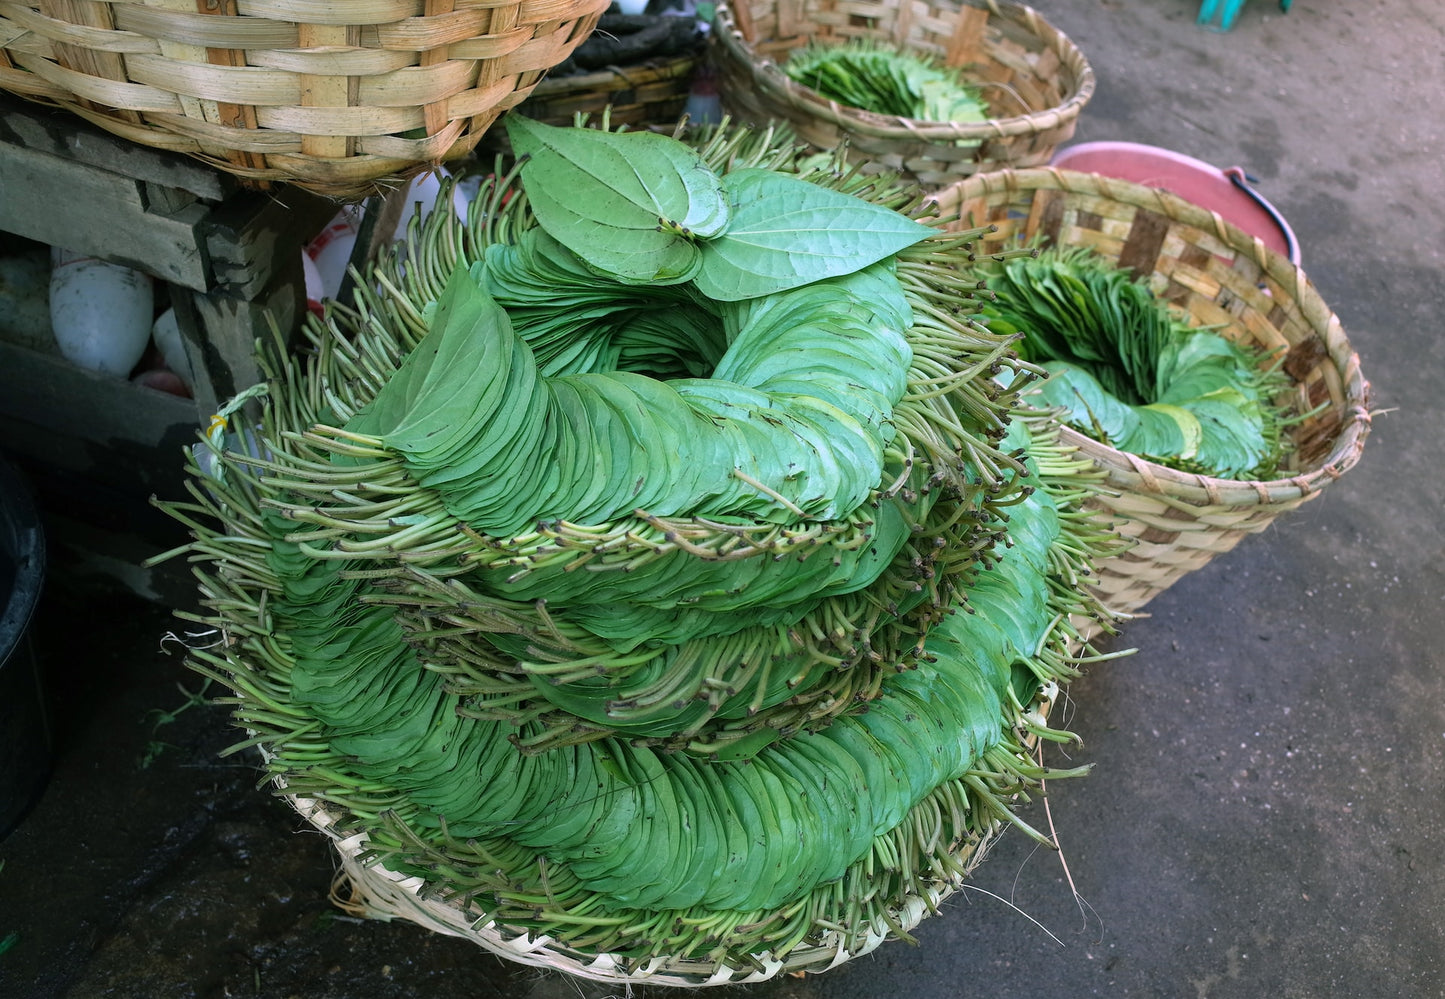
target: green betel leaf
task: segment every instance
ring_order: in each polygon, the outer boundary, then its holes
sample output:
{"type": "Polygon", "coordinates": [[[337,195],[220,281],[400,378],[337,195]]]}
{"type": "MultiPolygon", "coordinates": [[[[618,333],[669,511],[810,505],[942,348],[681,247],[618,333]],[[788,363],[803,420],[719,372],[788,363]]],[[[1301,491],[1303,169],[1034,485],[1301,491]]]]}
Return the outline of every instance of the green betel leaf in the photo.
{"type": "Polygon", "coordinates": [[[1202,435],[1202,427],[1194,414],[1180,407],[1166,404],[1151,404],[1135,408],[1140,421],[1134,434],[1115,446],[1140,455],[1157,458],[1174,458],[1186,460],[1195,458],[1202,435]]]}
{"type": "Polygon", "coordinates": [[[737,301],[779,292],[831,277],[852,273],[926,238],[933,230],[885,207],[765,169],[749,168],[734,171],[723,177],[732,217],[724,234],[701,244],[702,266],[693,283],[704,294],[717,301],[737,301]]]}
{"type": "Polygon", "coordinates": [[[1200,422],[1203,433],[1196,460],[1217,475],[1232,476],[1247,474],[1268,458],[1269,445],[1264,432],[1264,414],[1259,406],[1237,391],[1230,389],[1219,389],[1184,404],[1200,422]]]}
{"type": "Polygon", "coordinates": [[[659,228],[655,220],[651,229],[609,225],[577,216],[568,202],[554,198],[548,189],[529,191],[529,201],[543,230],[569,249],[595,274],[633,285],[674,285],[690,280],[699,272],[702,260],[698,247],[686,237],[659,228]]]}
{"type": "Polygon", "coordinates": [[[1123,403],[1105,389],[1087,372],[1066,362],[1055,361],[1044,364],[1049,376],[1030,397],[1030,401],[1044,407],[1056,407],[1064,410],[1066,422],[1097,440],[1110,445],[1129,439],[1135,433],[1139,420],[1133,408],[1123,403]]]}
{"type": "Polygon", "coordinates": [[[520,175],[540,227],[598,272],[631,283],[677,283],[689,279],[700,267],[696,240],[714,237],[728,225],[728,205],[721,179],[685,143],[651,132],[605,132],[586,128],[549,126],[510,113],[505,120],[509,137],[517,154],[528,156],[520,175]]]}
{"type": "Polygon", "coordinates": [[[474,431],[474,420],[485,417],[489,408],[496,405],[495,394],[504,387],[506,371],[496,360],[501,347],[512,334],[508,317],[462,265],[454,268],[436,305],[428,333],[369,404],[347,423],[351,431],[385,438],[395,446],[405,450],[442,449],[474,431]]]}

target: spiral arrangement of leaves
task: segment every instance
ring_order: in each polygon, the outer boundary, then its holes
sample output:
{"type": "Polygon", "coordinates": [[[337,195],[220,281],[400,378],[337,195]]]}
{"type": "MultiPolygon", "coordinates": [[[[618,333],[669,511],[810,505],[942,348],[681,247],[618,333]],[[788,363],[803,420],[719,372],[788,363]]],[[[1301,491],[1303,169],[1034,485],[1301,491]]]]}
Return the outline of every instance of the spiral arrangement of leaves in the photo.
{"type": "MultiPolygon", "coordinates": [[[[977,321],[971,233],[948,233],[907,186],[805,154],[783,134],[727,127],[676,139],[519,123],[512,144],[530,155],[513,172],[489,179],[466,221],[434,212],[360,279],[356,303],[308,321],[305,351],[265,345],[266,382],[227,409],[232,424],[257,417],[255,430],[214,431],[192,455],[189,501],[163,504],[187,524],[207,622],[229,636],[224,648],[194,652],[193,667],[231,689],[234,716],[283,792],[324,803],[343,832],[365,836],[366,861],[408,874],[489,931],[548,939],[571,955],[610,955],[619,975],[680,960],[722,982],[818,949],[847,957],[902,935],[908,906],[935,903],[965,879],[976,847],[1004,823],[1020,825],[1009,804],[1056,774],[1033,757],[1034,742],[1071,738],[1047,726],[1046,707],[1091,654],[1075,625],[1105,617],[1081,581],[1118,541],[1082,508],[1094,474],[1018,396],[1040,373],[977,321]],[[574,220],[600,201],[578,190],[577,164],[621,188],[603,164],[634,156],[633,177],[683,176],[681,206],[601,234],[574,220]]],[[[629,202],[668,197],[649,179],[629,202]]]]}
{"type": "Polygon", "coordinates": [[[1276,477],[1289,443],[1285,430],[1291,419],[1274,401],[1286,392],[1290,381],[1282,369],[1283,351],[1271,356],[1229,338],[1216,329],[1193,326],[1131,274],[1088,247],[1045,247],[1036,255],[989,263],[989,283],[996,295],[981,311],[992,330],[1021,333],[1020,354],[1040,365],[1051,375],[1037,391],[1035,404],[1056,408],[1065,423],[1105,444],[1179,470],[1239,480],[1276,477]]]}

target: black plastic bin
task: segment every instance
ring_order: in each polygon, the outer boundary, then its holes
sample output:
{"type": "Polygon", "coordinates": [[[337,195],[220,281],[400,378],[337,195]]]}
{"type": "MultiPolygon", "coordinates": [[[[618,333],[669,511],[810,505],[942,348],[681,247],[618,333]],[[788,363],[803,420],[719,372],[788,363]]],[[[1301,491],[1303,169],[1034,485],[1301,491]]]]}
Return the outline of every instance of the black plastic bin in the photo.
{"type": "Polygon", "coordinates": [[[0,456],[0,839],[11,832],[42,793],[50,774],[53,743],[40,667],[31,639],[30,624],[41,594],[45,571],[45,542],[40,520],[28,486],[15,469],[0,456]]]}

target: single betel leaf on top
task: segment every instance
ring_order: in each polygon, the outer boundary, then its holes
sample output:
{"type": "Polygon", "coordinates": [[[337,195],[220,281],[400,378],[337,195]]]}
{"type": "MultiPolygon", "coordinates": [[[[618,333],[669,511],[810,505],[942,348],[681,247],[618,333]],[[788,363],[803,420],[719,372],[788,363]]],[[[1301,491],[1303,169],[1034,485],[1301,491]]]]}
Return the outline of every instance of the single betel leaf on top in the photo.
{"type": "Polygon", "coordinates": [[[798,178],[759,168],[746,168],[727,173],[723,179],[732,216],[724,233],[702,244],[703,267],[694,280],[699,290],[716,301],[736,301],[773,293],[858,271],[929,236],[934,230],[885,207],[818,186],[798,178]]]}
{"type": "Polygon", "coordinates": [[[655,221],[651,228],[617,226],[579,216],[572,208],[569,201],[555,197],[548,188],[539,187],[529,191],[529,201],[541,228],[576,256],[597,276],[632,285],[672,285],[688,281],[698,273],[702,260],[696,243],[681,234],[664,230],[655,221]]]}
{"type": "Polygon", "coordinates": [[[1200,421],[1203,433],[1195,460],[1210,470],[1211,474],[1233,477],[1251,474],[1269,459],[1270,444],[1265,431],[1265,415],[1261,406],[1234,388],[1222,388],[1203,394],[1187,403],[1188,410],[1200,421]]]}
{"type": "Polygon", "coordinates": [[[550,126],[510,113],[505,120],[509,138],[518,156],[526,155],[521,172],[522,182],[539,225],[598,272],[629,282],[679,283],[693,275],[700,264],[696,240],[711,238],[727,228],[728,206],[721,179],[685,143],[650,132],[607,132],[587,128],[550,126]]]}

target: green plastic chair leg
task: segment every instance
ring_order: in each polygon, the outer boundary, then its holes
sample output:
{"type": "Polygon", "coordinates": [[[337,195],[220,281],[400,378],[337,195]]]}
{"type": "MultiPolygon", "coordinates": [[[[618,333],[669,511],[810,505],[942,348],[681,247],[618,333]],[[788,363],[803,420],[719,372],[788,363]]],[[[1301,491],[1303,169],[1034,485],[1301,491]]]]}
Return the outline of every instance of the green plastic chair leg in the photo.
{"type": "MultiPolygon", "coordinates": [[[[1228,31],[1233,25],[1246,0],[1203,0],[1197,20],[1198,24],[1215,28],[1214,22],[1217,14],[1219,21],[1216,31],[1228,31]]],[[[1289,12],[1292,0],[1279,0],[1279,6],[1282,12],[1289,12]]]]}
{"type": "Polygon", "coordinates": [[[1203,0],[1197,20],[1198,24],[1220,31],[1230,30],[1245,0],[1203,0]],[[1217,14],[1218,24],[1214,24],[1217,14]]]}

